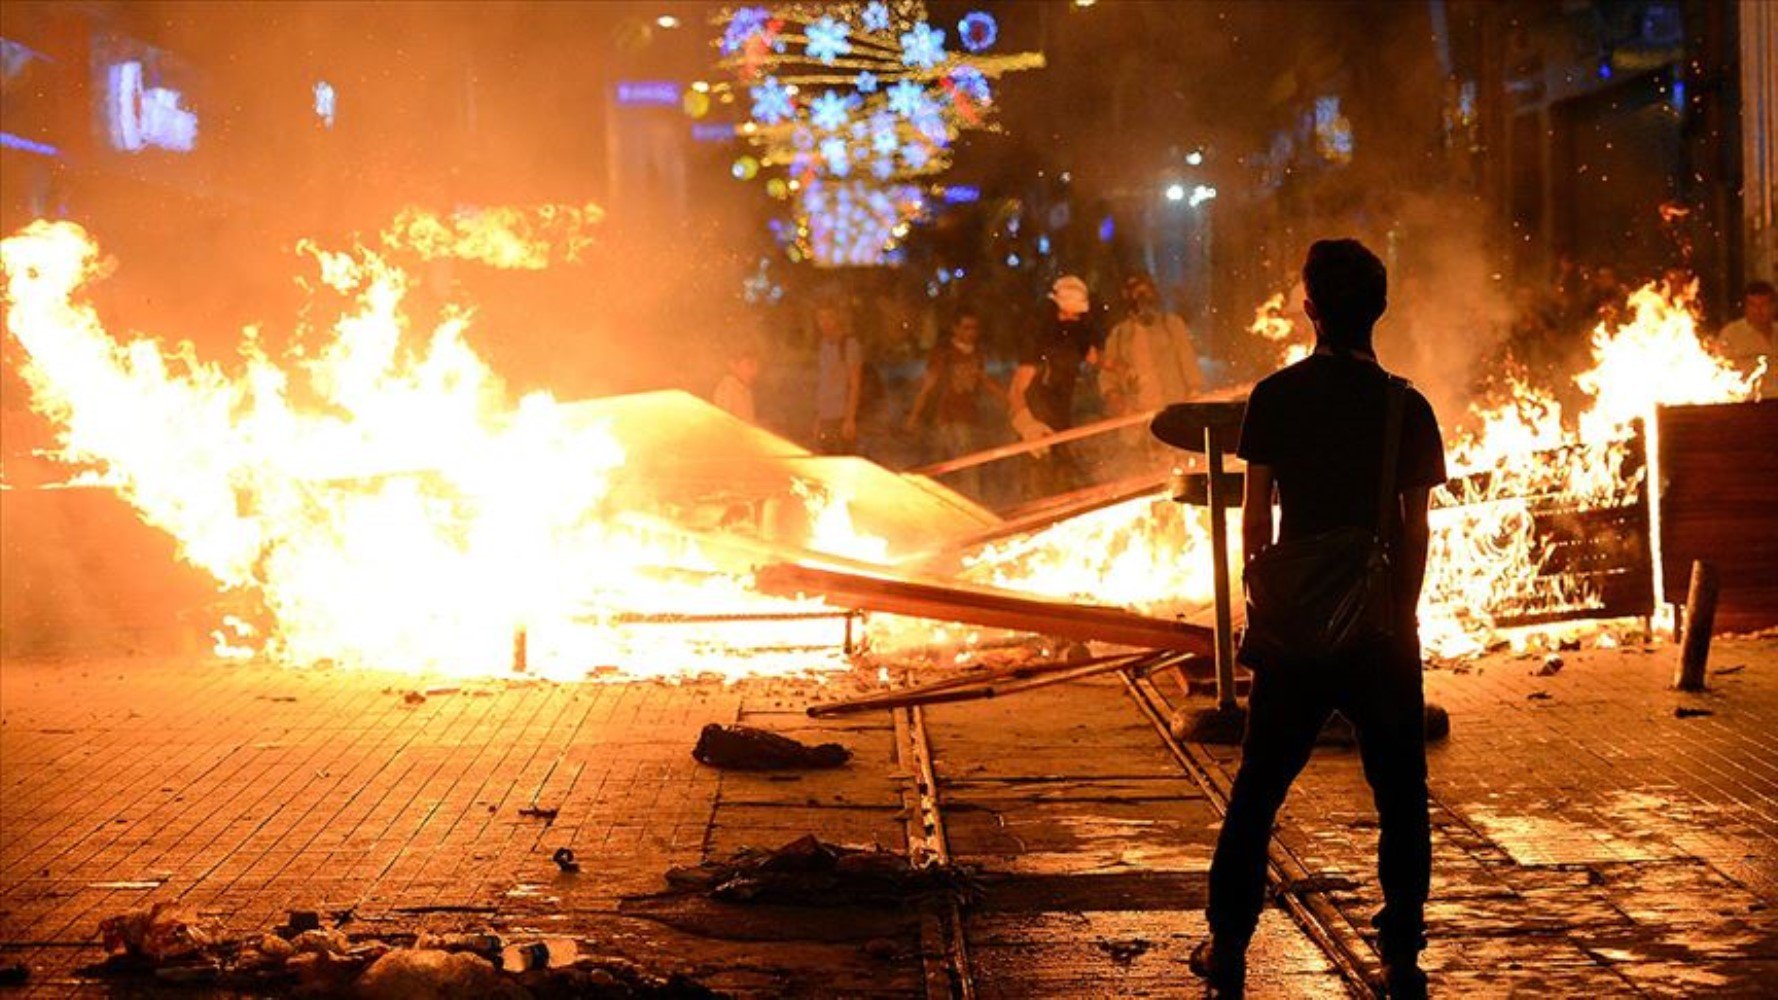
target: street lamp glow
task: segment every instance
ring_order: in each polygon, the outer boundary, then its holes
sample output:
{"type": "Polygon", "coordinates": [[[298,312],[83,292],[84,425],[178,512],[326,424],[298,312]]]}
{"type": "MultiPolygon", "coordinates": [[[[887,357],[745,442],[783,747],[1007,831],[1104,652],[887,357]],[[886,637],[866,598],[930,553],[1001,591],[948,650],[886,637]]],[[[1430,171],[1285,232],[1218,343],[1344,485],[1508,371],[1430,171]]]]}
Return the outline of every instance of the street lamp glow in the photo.
{"type": "Polygon", "coordinates": [[[1184,157],[1188,165],[1197,166],[1202,164],[1204,158],[1202,152],[1195,150],[1184,157]]]}
{"type": "Polygon", "coordinates": [[[663,14],[656,19],[656,24],[663,29],[672,29],[680,26],[680,20],[676,17],[670,14],[663,14]]]}
{"type": "Polygon", "coordinates": [[[1201,204],[1217,197],[1217,191],[1214,187],[1198,184],[1192,190],[1188,205],[1194,208],[1201,204]]]}
{"type": "Polygon", "coordinates": [[[1184,200],[1186,196],[1186,191],[1183,185],[1178,183],[1173,183],[1166,188],[1164,193],[1167,200],[1172,202],[1176,202],[1184,200]]]}

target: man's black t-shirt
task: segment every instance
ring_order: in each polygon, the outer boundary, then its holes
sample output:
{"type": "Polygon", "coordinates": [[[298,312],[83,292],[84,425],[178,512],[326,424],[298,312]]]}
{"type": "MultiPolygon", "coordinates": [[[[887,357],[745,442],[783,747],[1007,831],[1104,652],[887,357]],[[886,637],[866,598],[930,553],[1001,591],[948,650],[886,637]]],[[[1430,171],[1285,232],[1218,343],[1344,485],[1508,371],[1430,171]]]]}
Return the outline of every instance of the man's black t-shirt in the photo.
{"type": "MultiPolygon", "coordinates": [[[[1292,540],[1347,526],[1371,527],[1376,524],[1386,418],[1386,372],[1371,361],[1347,356],[1315,354],[1260,381],[1249,395],[1237,454],[1246,461],[1273,469],[1281,510],[1279,541],[1292,540]]],[[[1447,478],[1442,441],[1434,413],[1425,398],[1410,386],[1404,401],[1396,489],[1436,486],[1447,478]]]]}
{"type": "Polygon", "coordinates": [[[1083,316],[1065,320],[1052,315],[1025,347],[1020,364],[1032,366],[1037,370],[1024,400],[1034,416],[1055,431],[1071,427],[1074,390],[1080,368],[1090,350],[1103,348],[1103,338],[1093,321],[1083,316]]]}

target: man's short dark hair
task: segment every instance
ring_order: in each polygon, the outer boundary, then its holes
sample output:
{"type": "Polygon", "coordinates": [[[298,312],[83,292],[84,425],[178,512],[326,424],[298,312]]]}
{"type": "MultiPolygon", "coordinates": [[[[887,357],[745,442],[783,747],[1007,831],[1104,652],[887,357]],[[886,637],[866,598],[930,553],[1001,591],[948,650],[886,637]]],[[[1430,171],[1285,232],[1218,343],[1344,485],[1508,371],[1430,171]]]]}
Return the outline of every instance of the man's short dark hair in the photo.
{"type": "Polygon", "coordinates": [[[1763,280],[1756,280],[1747,284],[1744,290],[1744,298],[1758,296],[1771,297],[1775,295],[1775,289],[1773,283],[1763,280]]]}
{"type": "Polygon", "coordinates": [[[1302,272],[1308,299],[1314,303],[1321,322],[1321,337],[1333,347],[1369,348],[1372,328],[1387,306],[1387,271],[1381,260],[1358,241],[1349,239],[1319,240],[1310,247],[1302,272]]]}

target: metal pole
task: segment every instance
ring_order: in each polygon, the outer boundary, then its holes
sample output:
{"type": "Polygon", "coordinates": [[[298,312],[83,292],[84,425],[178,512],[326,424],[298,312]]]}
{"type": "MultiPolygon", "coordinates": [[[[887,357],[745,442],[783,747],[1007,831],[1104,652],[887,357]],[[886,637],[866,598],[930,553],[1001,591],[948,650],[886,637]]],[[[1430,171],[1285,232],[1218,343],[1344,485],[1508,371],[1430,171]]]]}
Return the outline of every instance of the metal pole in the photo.
{"type": "Polygon", "coordinates": [[[1223,456],[1218,436],[1219,428],[1211,426],[1205,428],[1205,448],[1207,471],[1207,499],[1210,510],[1213,562],[1215,629],[1215,659],[1218,708],[1229,712],[1237,707],[1233,669],[1232,620],[1226,518],[1222,494],[1223,456]]]}

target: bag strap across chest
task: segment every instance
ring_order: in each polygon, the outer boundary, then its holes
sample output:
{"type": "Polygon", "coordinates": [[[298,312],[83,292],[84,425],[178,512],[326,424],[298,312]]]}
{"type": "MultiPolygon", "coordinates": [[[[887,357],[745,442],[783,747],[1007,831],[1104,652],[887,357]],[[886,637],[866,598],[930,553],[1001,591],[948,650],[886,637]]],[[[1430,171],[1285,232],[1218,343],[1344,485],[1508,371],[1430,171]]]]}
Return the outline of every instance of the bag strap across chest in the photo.
{"type": "Polygon", "coordinates": [[[1386,392],[1386,411],[1383,454],[1378,499],[1377,534],[1386,543],[1390,540],[1397,519],[1398,504],[1396,495],[1398,463],[1407,386],[1406,380],[1388,374],[1386,392]]]}

